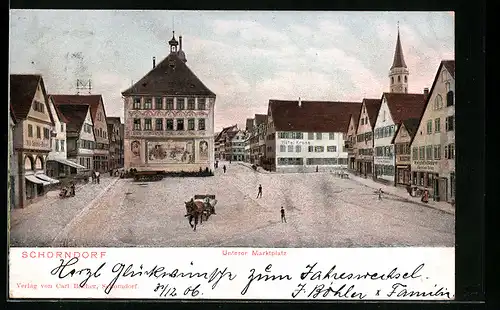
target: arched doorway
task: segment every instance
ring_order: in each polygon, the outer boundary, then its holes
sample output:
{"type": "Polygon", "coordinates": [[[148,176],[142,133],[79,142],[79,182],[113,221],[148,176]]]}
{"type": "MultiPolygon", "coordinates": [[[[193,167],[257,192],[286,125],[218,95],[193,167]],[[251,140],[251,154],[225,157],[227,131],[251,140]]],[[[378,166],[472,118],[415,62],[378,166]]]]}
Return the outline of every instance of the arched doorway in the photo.
{"type": "MultiPolygon", "coordinates": [[[[24,175],[34,175],[35,169],[35,161],[31,155],[26,155],[24,159],[24,175]]],[[[36,184],[28,180],[24,180],[25,186],[26,200],[31,199],[35,197],[36,195],[36,184]]]]}

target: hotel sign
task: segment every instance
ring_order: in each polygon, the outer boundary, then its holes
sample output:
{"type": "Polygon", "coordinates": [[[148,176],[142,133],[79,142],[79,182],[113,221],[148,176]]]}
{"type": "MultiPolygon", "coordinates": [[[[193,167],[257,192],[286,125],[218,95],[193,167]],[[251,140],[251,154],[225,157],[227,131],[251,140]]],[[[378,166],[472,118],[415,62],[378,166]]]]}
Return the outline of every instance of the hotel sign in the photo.
{"type": "Polygon", "coordinates": [[[29,147],[43,148],[47,148],[50,149],[50,141],[48,140],[26,140],[26,146],[29,147]]]}
{"type": "Polygon", "coordinates": [[[311,145],[310,141],[304,140],[281,140],[281,145],[311,145]]]}
{"type": "Polygon", "coordinates": [[[412,170],[428,172],[432,172],[436,171],[437,165],[438,165],[438,161],[432,160],[417,160],[419,161],[414,161],[412,164],[412,170]]]}
{"type": "Polygon", "coordinates": [[[411,156],[409,155],[397,155],[396,159],[396,163],[399,164],[410,164],[411,160],[411,156]]]}

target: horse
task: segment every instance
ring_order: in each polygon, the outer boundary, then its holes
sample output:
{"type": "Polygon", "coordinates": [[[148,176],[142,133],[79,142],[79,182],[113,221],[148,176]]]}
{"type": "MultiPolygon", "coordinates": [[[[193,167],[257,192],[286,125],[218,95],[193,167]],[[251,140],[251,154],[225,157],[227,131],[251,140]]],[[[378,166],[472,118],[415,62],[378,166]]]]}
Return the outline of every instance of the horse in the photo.
{"type": "Polygon", "coordinates": [[[202,216],[204,211],[204,203],[199,201],[194,201],[193,199],[185,203],[187,215],[186,213],[185,217],[188,217],[189,223],[195,232],[196,228],[198,223],[198,218],[200,218],[200,225],[202,224],[203,220],[202,216]],[[195,221],[194,226],[192,223],[193,217],[195,221]]]}
{"type": "Polygon", "coordinates": [[[208,198],[202,199],[194,199],[195,202],[202,203],[203,205],[203,211],[202,216],[205,215],[205,221],[207,221],[209,217],[213,214],[214,214],[216,215],[215,210],[215,205],[217,204],[217,200],[216,199],[212,199],[207,197],[208,198]]]}

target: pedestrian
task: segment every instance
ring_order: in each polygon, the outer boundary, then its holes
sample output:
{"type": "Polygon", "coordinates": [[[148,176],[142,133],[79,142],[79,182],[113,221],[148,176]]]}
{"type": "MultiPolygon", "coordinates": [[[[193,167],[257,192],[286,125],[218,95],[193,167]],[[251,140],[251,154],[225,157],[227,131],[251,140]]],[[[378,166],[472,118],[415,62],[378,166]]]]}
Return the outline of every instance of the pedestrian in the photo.
{"type": "Polygon", "coordinates": [[[381,200],[382,198],[382,194],[383,192],[381,188],[379,188],[378,193],[378,199],[381,200]]]}
{"type": "Polygon", "coordinates": [[[425,203],[428,203],[429,195],[429,194],[428,190],[424,190],[424,192],[422,196],[421,201],[425,203]]]}
{"type": "Polygon", "coordinates": [[[96,172],[96,176],[97,184],[100,184],[100,173],[98,172],[96,172]]]}
{"type": "Polygon", "coordinates": [[[74,182],[71,182],[70,190],[70,194],[71,196],[75,196],[76,192],[75,194],[75,186],[74,182]]]}
{"type": "Polygon", "coordinates": [[[226,173],[226,169],[227,169],[225,165],[223,167],[223,172],[226,173]]]}
{"type": "Polygon", "coordinates": [[[262,186],[263,185],[259,184],[257,197],[255,198],[260,198],[258,197],[262,198],[262,186]]]}
{"type": "Polygon", "coordinates": [[[284,223],[282,222],[286,223],[285,211],[283,207],[282,206],[280,211],[281,215],[281,222],[284,223]]]}
{"type": "Polygon", "coordinates": [[[230,158],[229,162],[231,165],[232,160],[230,158]]]}

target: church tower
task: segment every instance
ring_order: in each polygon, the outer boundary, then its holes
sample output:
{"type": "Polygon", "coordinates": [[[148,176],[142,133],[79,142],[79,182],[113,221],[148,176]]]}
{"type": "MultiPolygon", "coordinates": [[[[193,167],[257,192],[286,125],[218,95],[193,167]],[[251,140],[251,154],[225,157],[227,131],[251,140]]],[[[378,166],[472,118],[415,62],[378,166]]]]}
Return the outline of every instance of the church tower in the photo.
{"type": "Polygon", "coordinates": [[[401,45],[399,30],[399,22],[398,25],[398,32],[396,46],[393,63],[389,73],[390,83],[390,93],[408,93],[408,81],[409,71],[406,64],[404,60],[403,51],[401,45]]]}

